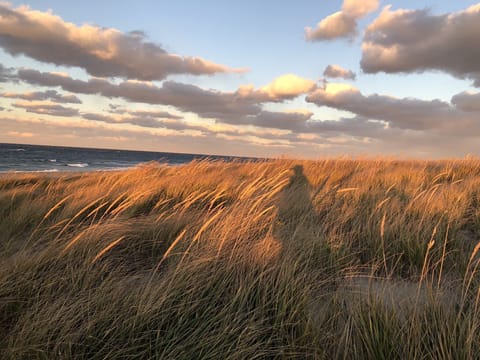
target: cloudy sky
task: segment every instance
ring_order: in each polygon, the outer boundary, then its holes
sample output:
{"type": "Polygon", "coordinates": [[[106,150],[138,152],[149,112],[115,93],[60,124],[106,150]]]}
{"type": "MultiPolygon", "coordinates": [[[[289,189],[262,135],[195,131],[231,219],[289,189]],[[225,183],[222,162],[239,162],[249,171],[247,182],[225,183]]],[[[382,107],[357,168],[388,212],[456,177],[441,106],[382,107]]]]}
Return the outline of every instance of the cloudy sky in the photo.
{"type": "Polygon", "coordinates": [[[288,156],[317,158],[328,155],[387,155],[417,157],[459,157],[480,153],[480,3],[473,1],[298,0],[293,3],[264,0],[230,1],[226,0],[158,2],[153,0],[121,1],[57,1],[0,2],[0,142],[75,146],[251,156],[288,156]]]}

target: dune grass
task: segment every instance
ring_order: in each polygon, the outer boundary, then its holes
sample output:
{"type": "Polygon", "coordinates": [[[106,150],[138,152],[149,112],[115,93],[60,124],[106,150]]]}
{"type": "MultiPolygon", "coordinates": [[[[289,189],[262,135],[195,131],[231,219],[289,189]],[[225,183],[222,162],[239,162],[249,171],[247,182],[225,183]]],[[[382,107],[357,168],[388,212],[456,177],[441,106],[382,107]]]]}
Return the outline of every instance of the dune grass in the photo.
{"type": "Polygon", "coordinates": [[[176,167],[152,163],[129,171],[56,174],[5,174],[0,179],[0,357],[7,359],[309,359],[475,359],[480,353],[480,276],[480,160],[422,161],[332,159],[320,161],[280,160],[248,163],[199,161],[176,167]]]}

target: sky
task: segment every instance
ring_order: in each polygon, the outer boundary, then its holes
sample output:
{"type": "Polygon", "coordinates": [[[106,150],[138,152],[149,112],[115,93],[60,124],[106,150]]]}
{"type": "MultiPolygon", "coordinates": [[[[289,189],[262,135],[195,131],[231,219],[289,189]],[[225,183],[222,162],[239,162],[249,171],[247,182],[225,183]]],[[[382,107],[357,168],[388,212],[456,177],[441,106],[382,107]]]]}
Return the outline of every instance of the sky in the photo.
{"type": "Polygon", "coordinates": [[[226,0],[158,2],[153,0],[122,1],[114,0],[70,2],[58,1],[0,2],[0,142],[243,156],[320,158],[327,156],[390,156],[424,158],[462,157],[479,154],[480,132],[480,3],[473,1],[415,1],[345,0],[280,2],[271,0],[241,2],[226,0]]]}

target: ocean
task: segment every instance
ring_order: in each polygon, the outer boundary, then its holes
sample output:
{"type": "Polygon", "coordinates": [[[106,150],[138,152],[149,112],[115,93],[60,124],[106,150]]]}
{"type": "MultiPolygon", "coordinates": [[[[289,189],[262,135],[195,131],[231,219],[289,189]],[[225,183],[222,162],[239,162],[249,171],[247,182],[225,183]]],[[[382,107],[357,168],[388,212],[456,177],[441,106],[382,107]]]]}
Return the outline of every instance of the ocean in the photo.
{"type": "Polygon", "coordinates": [[[187,154],[156,152],[100,149],[30,145],[8,144],[0,143],[0,172],[49,172],[82,171],[117,170],[131,168],[143,163],[154,161],[176,165],[184,164],[196,159],[207,159],[230,161],[237,160],[250,160],[246,158],[223,156],[216,156],[196,154],[187,154]]]}

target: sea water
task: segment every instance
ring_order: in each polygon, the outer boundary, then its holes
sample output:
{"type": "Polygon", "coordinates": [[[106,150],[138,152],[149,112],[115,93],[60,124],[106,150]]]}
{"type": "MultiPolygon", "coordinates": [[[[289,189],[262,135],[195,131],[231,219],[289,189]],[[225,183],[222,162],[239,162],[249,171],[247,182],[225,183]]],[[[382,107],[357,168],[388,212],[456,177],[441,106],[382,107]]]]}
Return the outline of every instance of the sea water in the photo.
{"type": "Polygon", "coordinates": [[[140,164],[154,161],[176,165],[184,164],[196,159],[204,159],[209,158],[213,160],[220,160],[229,161],[246,159],[224,156],[217,156],[197,154],[183,154],[175,153],[119,150],[84,148],[31,145],[7,144],[0,143],[0,172],[22,172],[26,171],[45,172],[116,170],[131,168],[140,164]]]}

